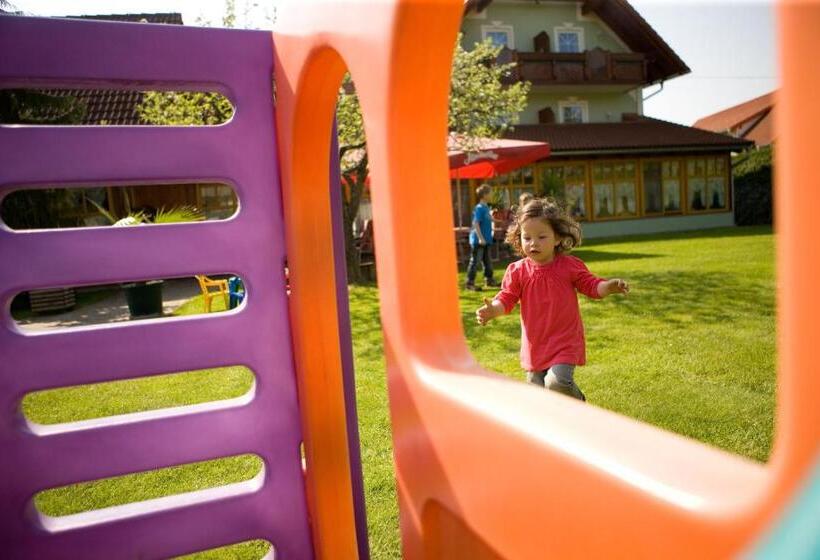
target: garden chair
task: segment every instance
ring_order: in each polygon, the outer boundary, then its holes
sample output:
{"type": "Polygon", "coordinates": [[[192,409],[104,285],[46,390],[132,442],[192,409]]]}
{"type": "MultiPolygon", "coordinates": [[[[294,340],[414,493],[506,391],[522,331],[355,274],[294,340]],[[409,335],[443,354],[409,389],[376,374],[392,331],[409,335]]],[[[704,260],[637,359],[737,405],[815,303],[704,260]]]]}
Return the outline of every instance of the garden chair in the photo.
{"type": "Polygon", "coordinates": [[[371,279],[375,272],[375,260],[373,234],[373,222],[371,218],[364,221],[363,233],[355,242],[355,246],[356,250],[359,254],[359,262],[362,273],[366,278],[371,279]]]}
{"type": "Polygon", "coordinates": [[[211,279],[204,275],[197,275],[196,278],[199,284],[203,297],[204,313],[211,313],[212,299],[220,295],[224,298],[225,304],[225,310],[230,308],[228,281],[223,279],[219,280],[211,279]]]}

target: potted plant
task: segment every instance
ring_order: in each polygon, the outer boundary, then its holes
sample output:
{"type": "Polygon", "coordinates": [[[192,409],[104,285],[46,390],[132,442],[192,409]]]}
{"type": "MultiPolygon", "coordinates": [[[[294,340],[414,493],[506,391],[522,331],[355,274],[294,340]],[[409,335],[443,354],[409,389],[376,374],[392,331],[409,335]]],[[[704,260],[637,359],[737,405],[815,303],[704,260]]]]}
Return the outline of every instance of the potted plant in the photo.
{"type": "MultiPolygon", "coordinates": [[[[115,227],[136,226],[147,224],[161,224],[204,221],[206,216],[200,210],[193,206],[179,206],[168,209],[161,208],[155,212],[148,212],[144,211],[132,212],[119,220],[95,202],[91,201],[94,205],[115,227]]],[[[162,316],[163,310],[162,287],[164,280],[160,279],[130,282],[121,285],[125,295],[131,318],[145,318],[162,316]]]]}

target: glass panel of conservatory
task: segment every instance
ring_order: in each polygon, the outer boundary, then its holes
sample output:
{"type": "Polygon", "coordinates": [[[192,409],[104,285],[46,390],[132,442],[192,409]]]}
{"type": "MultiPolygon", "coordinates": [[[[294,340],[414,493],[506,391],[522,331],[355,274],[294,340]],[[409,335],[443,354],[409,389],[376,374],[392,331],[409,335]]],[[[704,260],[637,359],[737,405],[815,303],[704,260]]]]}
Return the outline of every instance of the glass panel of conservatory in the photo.
{"type": "Polygon", "coordinates": [[[661,169],[661,162],[657,161],[650,161],[642,163],[643,173],[643,187],[644,213],[649,214],[657,214],[663,211],[661,169]]]}
{"type": "Polygon", "coordinates": [[[688,204],[690,210],[698,211],[706,209],[705,198],[706,200],[705,183],[705,179],[702,177],[691,177],[688,182],[688,204]]]}
{"type": "Polygon", "coordinates": [[[708,195],[707,199],[709,203],[709,209],[722,209],[726,207],[725,185],[725,181],[723,177],[710,177],[708,180],[708,195]]]}

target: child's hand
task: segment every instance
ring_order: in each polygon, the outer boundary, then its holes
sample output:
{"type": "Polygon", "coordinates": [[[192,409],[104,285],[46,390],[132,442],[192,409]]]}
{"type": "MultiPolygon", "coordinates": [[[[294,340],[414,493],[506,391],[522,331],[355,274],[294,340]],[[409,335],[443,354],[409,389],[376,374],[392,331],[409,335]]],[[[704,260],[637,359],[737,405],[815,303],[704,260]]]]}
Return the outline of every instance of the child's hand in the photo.
{"type": "Polygon", "coordinates": [[[496,308],[493,304],[493,301],[488,298],[484,298],[484,305],[476,311],[476,319],[478,323],[483,326],[488,322],[499,314],[496,308]]]}
{"type": "Polygon", "coordinates": [[[629,287],[628,283],[624,280],[615,278],[617,279],[611,279],[604,282],[600,285],[603,289],[603,296],[614,294],[616,293],[627,294],[629,293],[629,287]]]}

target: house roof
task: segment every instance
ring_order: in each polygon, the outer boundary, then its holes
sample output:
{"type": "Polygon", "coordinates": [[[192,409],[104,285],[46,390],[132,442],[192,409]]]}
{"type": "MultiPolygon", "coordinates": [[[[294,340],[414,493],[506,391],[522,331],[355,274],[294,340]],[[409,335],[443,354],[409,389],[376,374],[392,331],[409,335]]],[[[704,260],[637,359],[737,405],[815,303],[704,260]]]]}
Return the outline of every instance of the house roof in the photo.
{"type": "Polygon", "coordinates": [[[710,115],[701,118],[695,122],[693,126],[701,129],[719,132],[730,130],[756,117],[761,116],[773,108],[775,101],[775,93],[774,91],[761,96],[710,115]]]}
{"type": "Polygon", "coordinates": [[[754,141],[757,146],[763,146],[771,144],[775,139],[774,112],[775,112],[774,107],[747,133],[743,136],[745,139],[754,141]]]}
{"type": "MultiPolygon", "coordinates": [[[[136,125],[141,124],[136,108],[141,104],[143,97],[143,92],[139,91],[119,90],[91,90],[79,89],[63,90],[63,89],[40,90],[46,94],[56,97],[73,97],[81,104],[85,106],[85,114],[79,124],[86,125],[136,125]]],[[[56,112],[47,109],[37,116],[44,119],[57,116],[56,112]]]]}
{"type": "Polygon", "coordinates": [[[737,151],[750,147],[753,143],[749,141],[656,119],[632,115],[622,122],[572,124],[553,124],[519,125],[505,137],[523,140],[549,142],[554,156],[574,154],[660,152],[709,151],[737,151]]]}
{"type": "MultiPolygon", "coordinates": [[[[136,109],[143,99],[143,92],[128,90],[95,90],[79,89],[61,90],[45,90],[44,93],[59,97],[73,96],[86,106],[86,113],[81,124],[135,125],[141,124],[136,109]]],[[[141,23],[183,25],[181,13],[139,13],[134,14],[90,15],[65,16],[69,18],[141,23]]]]}
{"type": "MultiPolygon", "coordinates": [[[[632,51],[648,55],[647,73],[649,83],[661,81],[692,72],[683,61],[638,12],[625,0],[584,0],[582,7],[584,13],[592,13],[599,17],[611,30],[617,34],[632,51]]],[[[465,0],[464,14],[470,11],[482,12],[493,0],[465,0]]],[[[536,4],[539,0],[533,0],[536,4]]]]}

